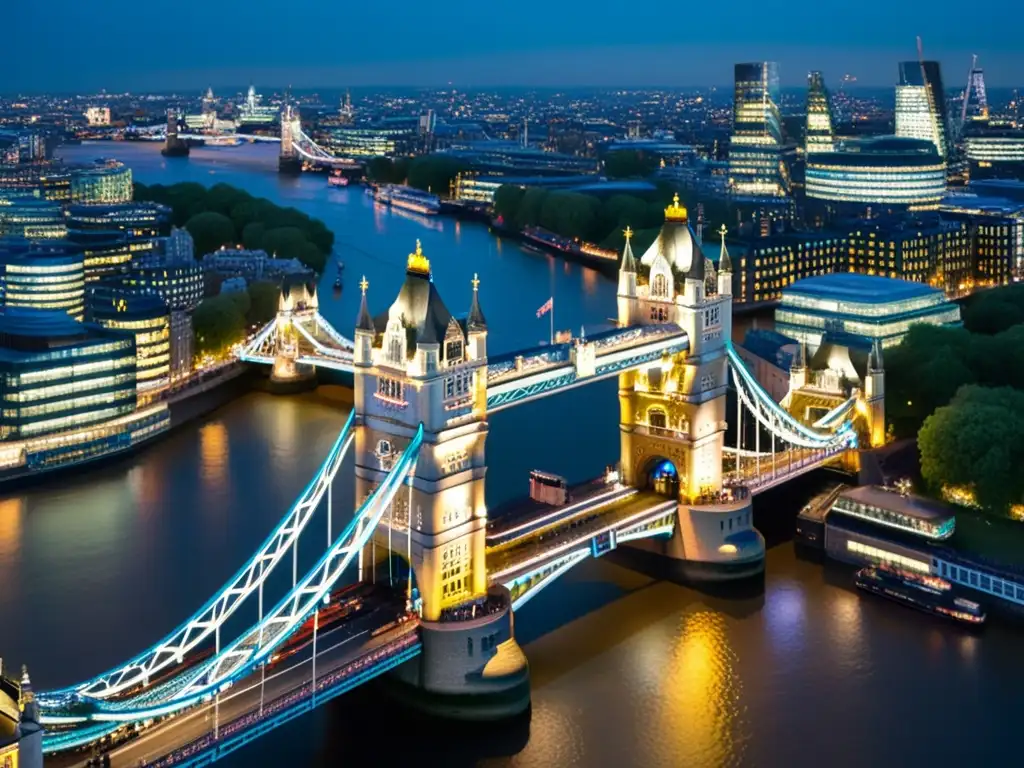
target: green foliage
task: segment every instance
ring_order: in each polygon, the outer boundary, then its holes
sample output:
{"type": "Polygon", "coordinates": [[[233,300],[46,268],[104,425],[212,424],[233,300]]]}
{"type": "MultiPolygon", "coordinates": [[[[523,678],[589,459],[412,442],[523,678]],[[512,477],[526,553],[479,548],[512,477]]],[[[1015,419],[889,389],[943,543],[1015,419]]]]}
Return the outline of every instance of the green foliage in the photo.
{"type": "Polygon", "coordinates": [[[1005,286],[983,291],[969,298],[965,304],[962,314],[964,326],[974,333],[987,334],[995,334],[1017,325],[1024,324],[1024,285],[1005,286]]]}
{"type": "Polygon", "coordinates": [[[657,156],[638,150],[623,150],[610,152],[604,157],[605,173],[610,179],[637,178],[646,178],[657,168],[659,160],[657,156]]]}
{"type": "Polygon", "coordinates": [[[468,168],[464,163],[454,158],[441,154],[434,154],[418,157],[412,160],[408,167],[408,185],[441,196],[448,196],[453,180],[457,174],[468,168]]]}
{"type": "Polygon", "coordinates": [[[278,284],[268,281],[256,281],[249,284],[248,293],[250,301],[250,307],[246,318],[250,325],[263,326],[275,317],[278,309],[281,291],[278,284]]]}
{"type": "Polygon", "coordinates": [[[249,292],[247,290],[243,292],[232,292],[227,295],[244,318],[249,315],[252,303],[249,292]]]}
{"type": "Polygon", "coordinates": [[[321,222],[292,207],[281,207],[264,198],[255,198],[244,190],[225,184],[217,184],[209,188],[193,182],[187,182],[170,186],[135,184],[135,200],[159,202],[172,208],[172,222],[177,226],[187,226],[196,242],[196,256],[200,257],[224,245],[242,244],[251,249],[280,250],[278,255],[297,258],[313,270],[321,272],[334,245],[334,234],[321,222]],[[269,233],[285,229],[289,235],[275,235],[268,246],[265,241],[269,233]]]}
{"type": "Polygon", "coordinates": [[[195,252],[198,257],[214,252],[222,246],[233,246],[235,242],[235,228],[231,220],[223,214],[209,211],[194,215],[186,222],[186,228],[193,238],[195,243],[195,252]]]}
{"type": "Polygon", "coordinates": [[[410,161],[406,158],[373,157],[367,163],[366,177],[374,183],[383,184],[405,184],[408,176],[410,161]]]}
{"type": "Polygon", "coordinates": [[[523,187],[515,185],[506,184],[501,186],[495,191],[493,205],[494,215],[503,217],[506,221],[514,221],[518,210],[521,204],[526,191],[523,187]]]}
{"type": "Polygon", "coordinates": [[[1006,512],[1010,505],[1024,500],[1024,429],[1024,392],[1006,387],[997,389],[969,386],[961,389],[948,406],[941,407],[926,419],[918,437],[922,475],[936,491],[947,485],[973,488],[978,504],[991,511],[1006,512]]]}
{"type": "Polygon", "coordinates": [[[207,354],[218,355],[225,353],[231,346],[244,338],[246,325],[244,313],[240,310],[238,301],[232,298],[230,294],[205,298],[197,307],[192,317],[195,340],[196,355],[200,357],[207,354]]]}

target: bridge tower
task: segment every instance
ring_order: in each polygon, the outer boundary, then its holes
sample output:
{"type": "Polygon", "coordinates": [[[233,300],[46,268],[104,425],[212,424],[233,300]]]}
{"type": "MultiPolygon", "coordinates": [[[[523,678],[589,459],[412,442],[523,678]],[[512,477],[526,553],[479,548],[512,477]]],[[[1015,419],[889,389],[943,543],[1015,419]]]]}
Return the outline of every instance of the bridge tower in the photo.
{"type": "Polygon", "coordinates": [[[409,560],[421,603],[423,655],[397,672],[402,694],[438,713],[477,718],[510,714],[526,708],[529,702],[528,665],[514,638],[508,591],[488,586],[485,537],[486,509],[484,492],[486,436],[487,325],[478,298],[479,281],[474,277],[471,308],[466,318],[456,319],[447,309],[432,280],[429,262],[419,243],[408,257],[405,282],[387,312],[374,318],[368,310],[366,280],[355,333],[354,379],[357,422],[355,471],[357,503],[366,498],[381,480],[422,422],[425,436],[407,491],[396,497],[363,555],[364,578],[382,578],[378,565],[390,551],[409,560]],[[451,703],[472,696],[473,707],[451,703]]]}
{"type": "Polygon", "coordinates": [[[865,380],[864,396],[866,408],[865,419],[871,448],[884,446],[886,439],[885,409],[884,398],[885,393],[884,380],[884,364],[880,342],[876,339],[869,355],[865,380]]]}
{"type": "Polygon", "coordinates": [[[619,322],[622,327],[667,324],[676,324],[688,333],[689,349],[642,369],[622,373],[619,378],[621,469],[624,482],[638,488],[657,491],[679,500],[678,526],[671,542],[639,544],[640,548],[664,548],[660,553],[687,562],[689,574],[711,575],[722,566],[735,575],[746,567],[755,573],[763,568],[763,542],[751,525],[749,500],[722,494],[722,467],[728,382],[726,346],[731,337],[732,269],[723,227],[718,269],[706,258],[689,223],[687,211],[676,195],[665,211],[665,222],[657,238],[637,263],[632,251],[630,229],[626,231],[627,238],[620,269],[618,296],[619,322]]]}
{"type": "Polygon", "coordinates": [[[301,172],[301,162],[295,147],[296,136],[300,129],[300,118],[298,112],[290,103],[286,103],[282,111],[280,120],[281,130],[281,137],[279,163],[279,173],[294,174],[301,172]]]}
{"type": "Polygon", "coordinates": [[[161,154],[167,157],[187,157],[190,152],[190,148],[187,142],[181,139],[178,134],[178,115],[177,110],[170,108],[167,112],[167,120],[165,146],[161,151],[161,154]]]}
{"type": "Polygon", "coordinates": [[[318,299],[315,281],[302,280],[286,280],[282,287],[276,319],[274,351],[274,359],[270,381],[277,385],[291,385],[313,381],[315,373],[313,366],[303,364],[298,361],[300,340],[295,324],[301,317],[315,315],[318,309],[318,299]]]}

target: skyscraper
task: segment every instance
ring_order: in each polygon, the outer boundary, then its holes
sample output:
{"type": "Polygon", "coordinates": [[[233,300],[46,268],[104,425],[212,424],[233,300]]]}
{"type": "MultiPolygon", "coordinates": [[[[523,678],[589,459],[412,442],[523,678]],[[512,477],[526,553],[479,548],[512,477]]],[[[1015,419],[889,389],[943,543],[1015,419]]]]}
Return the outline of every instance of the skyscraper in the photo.
{"type": "Polygon", "coordinates": [[[973,56],[967,86],[963,96],[962,110],[960,120],[960,128],[961,134],[967,127],[969,122],[975,121],[982,122],[987,122],[989,118],[989,111],[983,69],[977,66],[977,56],[973,56]]]}
{"type": "Polygon", "coordinates": [[[808,74],[808,86],[805,151],[809,154],[816,152],[832,152],[835,148],[833,134],[832,115],[828,92],[825,86],[822,72],[814,71],[808,74]]]}
{"type": "Polygon", "coordinates": [[[896,88],[895,126],[897,136],[930,140],[935,144],[939,154],[944,160],[949,160],[949,122],[940,68],[938,61],[905,61],[899,64],[899,83],[896,88]]]}
{"type": "Polygon", "coordinates": [[[788,193],[788,178],[782,163],[782,126],[779,105],[779,84],[778,65],[773,62],[735,64],[734,117],[729,153],[729,183],[733,194],[749,196],[782,196],[788,193]]]}

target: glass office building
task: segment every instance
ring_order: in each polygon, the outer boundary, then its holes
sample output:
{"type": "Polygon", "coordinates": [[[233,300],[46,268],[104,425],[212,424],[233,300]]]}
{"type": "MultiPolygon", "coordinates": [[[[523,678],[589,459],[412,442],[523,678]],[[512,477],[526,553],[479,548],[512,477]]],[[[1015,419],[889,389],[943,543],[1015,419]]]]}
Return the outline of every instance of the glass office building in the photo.
{"type": "Polygon", "coordinates": [[[946,191],[946,165],[930,141],[903,137],[880,137],[843,142],[836,151],[808,153],[805,179],[807,198],[840,215],[856,216],[872,213],[906,210],[932,210],[937,208],[946,191]]]}
{"type": "Polygon", "coordinates": [[[812,354],[823,341],[825,336],[866,347],[877,340],[884,346],[898,345],[912,324],[921,323],[937,325],[960,324],[960,307],[948,299],[942,290],[904,280],[858,274],[839,273],[800,280],[783,290],[781,303],[775,312],[775,330],[784,336],[807,343],[812,354]]]}
{"type": "Polygon", "coordinates": [[[171,345],[170,340],[170,311],[164,301],[155,295],[134,293],[129,290],[90,290],[88,314],[90,320],[106,328],[127,332],[134,336],[136,355],[136,386],[139,396],[166,388],[170,380],[171,345]]]}
{"type": "Polygon", "coordinates": [[[76,320],[81,320],[84,313],[84,277],[83,254],[79,250],[55,244],[51,246],[26,241],[0,242],[0,305],[6,310],[10,308],[29,308],[60,311],[76,320]]]}
{"type": "Polygon", "coordinates": [[[733,126],[729,150],[729,186],[734,194],[748,196],[780,196],[788,193],[789,183],[782,159],[782,129],[778,65],[773,62],[735,64],[735,76],[733,126]]]}
{"type": "Polygon", "coordinates": [[[73,204],[67,208],[67,225],[70,230],[112,232],[119,231],[133,237],[158,237],[170,226],[171,209],[158,204],[146,202],[128,202],[116,204],[73,204]]]}
{"type": "Polygon", "coordinates": [[[1005,128],[992,128],[977,126],[969,126],[964,139],[965,154],[969,165],[969,175],[972,180],[989,178],[1024,179],[1024,130],[1005,128]]]}
{"type": "Polygon", "coordinates": [[[895,131],[897,136],[927,140],[934,144],[940,157],[949,160],[949,125],[947,108],[939,63],[935,61],[910,61],[899,63],[899,83],[896,87],[895,110],[895,131]]]}
{"type": "Polygon", "coordinates": [[[808,154],[816,152],[831,152],[835,149],[831,108],[828,91],[825,86],[822,72],[814,71],[808,74],[808,84],[805,150],[808,154]]]}
{"type": "Polygon", "coordinates": [[[127,269],[137,259],[145,259],[155,252],[158,247],[158,238],[131,238],[125,232],[109,231],[71,231],[68,235],[68,241],[77,245],[83,252],[86,282],[92,282],[127,269]]]}
{"type": "Polygon", "coordinates": [[[27,196],[9,195],[0,194],[0,236],[36,239],[59,239],[66,235],[67,229],[62,208],[58,203],[27,196]]]}
{"type": "Polygon", "coordinates": [[[133,195],[132,173],[130,168],[121,163],[111,161],[94,167],[79,169],[72,174],[70,194],[72,203],[99,204],[114,204],[131,202],[133,195]]]}
{"type": "MultiPolygon", "coordinates": [[[[8,309],[0,317],[0,406],[4,411],[0,423],[0,441],[36,437],[95,424],[129,414],[136,408],[135,343],[132,335],[74,321],[64,313],[33,309],[8,309]]],[[[0,465],[8,464],[4,457],[0,457],[0,465]]]]}

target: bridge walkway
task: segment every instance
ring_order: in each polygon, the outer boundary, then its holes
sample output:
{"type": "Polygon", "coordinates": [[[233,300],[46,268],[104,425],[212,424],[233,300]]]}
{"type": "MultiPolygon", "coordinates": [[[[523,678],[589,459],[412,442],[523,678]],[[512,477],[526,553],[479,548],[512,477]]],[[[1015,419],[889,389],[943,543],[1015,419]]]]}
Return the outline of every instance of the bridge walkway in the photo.
{"type": "Polygon", "coordinates": [[[501,582],[527,568],[534,562],[540,562],[546,555],[570,549],[575,545],[583,545],[599,533],[626,523],[633,518],[642,517],[644,513],[672,501],[664,496],[653,492],[638,492],[601,508],[584,517],[574,516],[542,530],[487,549],[487,567],[492,579],[501,582]]]}
{"type": "MultiPolygon", "coordinates": [[[[182,749],[201,740],[211,741],[216,717],[222,740],[259,722],[261,699],[264,707],[264,718],[277,715],[311,695],[312,663],[311,647],[289,659],[267,667],[261,691],[261,673],[257,672],[238,682],[222,694],[218,703],[210,701],[156,724],[110,752],[112,766],[127,768],[187,764],[182,760],[169,760],[168,755],[179,755],[182,749]]],[[[388,603],[367,613],[329,628],[318,635],[317,669],[318,697],[331,676],[353,668],[361,660],[400,641],[416,629],[418,621],[410,620],[374,636],[374,632],[405,616],[404,608],[388,603]]],[[[84,766],[88,754],[78,753],[79,761],[74,763],[61,762],[65,765],[84,766]]]]}

